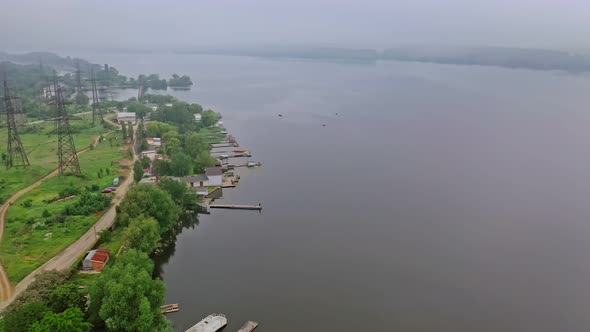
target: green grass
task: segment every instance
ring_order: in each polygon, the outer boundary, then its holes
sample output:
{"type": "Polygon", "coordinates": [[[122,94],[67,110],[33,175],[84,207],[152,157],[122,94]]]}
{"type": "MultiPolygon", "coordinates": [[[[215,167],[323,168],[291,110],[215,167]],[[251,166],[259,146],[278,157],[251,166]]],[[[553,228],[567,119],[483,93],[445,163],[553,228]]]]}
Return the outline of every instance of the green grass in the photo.
{"type": "Polygon", "coordinates": [[[59,192],[65,188],[72,186],[82,188],[96,184],[102,189],[112,185],[112,181],[118,174],[121,168],[116,161],[128,156],[121,143],[120,133],[117,131],[109,135],[116,138],[112,147],[107,138],[95,148],[79,155],[80,164],[84,177],[52,177],[13,203],[9,210],[9,215],[4,238],[0,244],[0,257],[12,282],[18,282],[38,267],[63,250],[82,235],[100,218],[96,215],[86,216],[70,216],[63,222],[52,222],[55,215],[59,215],[64,207],[76,203],[78,198],[56,203],[48,203],[57,197],[59,192]],[[31,207],[25,207],[23,203],[30,200],[31,207]],[[102,169],[102,178],[98,173],[102,169]],[[107,176],[107,168],[110,174],[107,176]]]}
{"type": "MultiPolygon", "coordinates": [[[[55,125],[52,121],[47,123],[19,128],[20,136],[28,156],[31,166],[27,168],[12,168],[7,170],[4,165],[0,165],[0,203],[5,201],[9,197],[17,191],[30,185],[49,173],[57,167],[57,136],[52,133],[55,129],[55,125]]],[[[77,150],[81,150],[91,145],[95,137],[99,136],[107,131],[101,125],[91,126],[91,118],[87,115],[81,117],[82,121],[72,121],[72,128],[80,133],[74,134],[74,140],[77,150]]],[[[0,152],[4,153],[6,148],[7,140],[7,129],[3,127],[0,131],[0,152]]]]}

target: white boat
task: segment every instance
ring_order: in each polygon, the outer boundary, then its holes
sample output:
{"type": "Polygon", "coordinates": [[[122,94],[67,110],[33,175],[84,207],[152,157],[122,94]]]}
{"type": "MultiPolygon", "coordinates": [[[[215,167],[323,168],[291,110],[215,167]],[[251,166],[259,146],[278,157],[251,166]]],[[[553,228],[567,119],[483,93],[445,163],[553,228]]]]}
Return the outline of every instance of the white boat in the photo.
{"type": "Polygon", "coordinates": [[[206,317],[202,320],[190,328],[184,332],[215,332],[227,325],[227,319],[225,315],[220,313],[215,313],[206,317]]]}

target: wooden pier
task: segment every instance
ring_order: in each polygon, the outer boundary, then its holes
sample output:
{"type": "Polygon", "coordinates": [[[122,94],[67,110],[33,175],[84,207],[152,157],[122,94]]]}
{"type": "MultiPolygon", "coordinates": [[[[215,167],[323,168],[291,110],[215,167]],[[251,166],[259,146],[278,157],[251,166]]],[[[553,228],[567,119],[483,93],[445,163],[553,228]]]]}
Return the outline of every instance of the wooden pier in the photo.
{"type": "Polygon", "coordinates": [[[160,309],[161,313],[166,314],[166,313],[177,312],[181,309],[179,309],[179,304],[165,304],[167,305],[162,305],[160,309]]]}
{"type": "Polygon", "coordinates": [[[212,314],[208,316],[190,328],[184,332],[215,332],[219,330],[227,325],[227,320],[225,315],[219,313],[217,314],[212,314]]]}
{"type": "Polygon", "coordinates": [[[251,332],[258,327],[259,324],[256,322],[252,321],[248,321],[237,331],[240,332],[251,332]]]}
{"type": "Polygon", "coordinates": [[[220,204],[213,204],[209,205],[209,208],[224,209],[232,209],[251,210],[262,210],[262,208],[261,204],[255,205],[240,205],[220,204]]]}

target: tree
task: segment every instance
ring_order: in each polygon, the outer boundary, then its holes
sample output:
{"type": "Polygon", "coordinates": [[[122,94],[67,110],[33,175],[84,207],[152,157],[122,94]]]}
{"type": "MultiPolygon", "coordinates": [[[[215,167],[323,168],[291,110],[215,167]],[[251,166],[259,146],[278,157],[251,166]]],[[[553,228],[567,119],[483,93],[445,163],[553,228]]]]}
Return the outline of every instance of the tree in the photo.
{"type": "Polygon", "coordinates": [[[82,308],[85,301],[83,294],[81,293],[76,285],[72,283],[67,283],[58,287],[51,293],[49,301],[49,305],[51,309],[55,312],[61,312],[69,308],[82,308]]]}
{"type": "Polygon", "coordinates": [[[185,176],[190,174],[192,170],[192,162],[191,158],[187,154],[180,152],[171,155],[170,167],[172,175],[177,176],[185,176]]]}
{"type": "Polygon", "coordinates": [[[154,266],[148,255],[135,249],[131,249],[120,256],[114,265],[106,269],[99,277],[97,281],[90,289],[90,319],[100,325],[104,324],[109,331],[146,331],[157,330],[160,326],[165,325],[165,320],[160,312],[160,306],[164,303],[165,285],[161,280],[152,280],[151,276],[154,266]]]}
{"type": "Polygon", "coordinates": [[[160,238],[159,227],[158,222],[154,218],[141,215],[141,216],[131,219],[129,225],[125,231],[124,235],[127,247],[131,249],[136,249],[149,254],[156,248],[157,242],[160,238]]]}
{"type": "Polygon", "coordinates": [[[207,127],[211,127],[212,126],[221,118],[220,114],[211,110],[207,110],[203,112],[201,123],[202,121],[203,126],[207,127]]]}
{"type": "Polygon", "coordinates": [[[144,169],[146,168],[150,168],[151,164],[151,159],[149,157],[145,156],[143,156],[141,160],[141,164],[144,169]]]}
{"type": "Polygon", "coordinates": [[[203,173],[207,167],[209,167],[214,166],[216,162],[214,158],[210,155],[209,151],[202,151],[195,161],[193,163],[193,171],[196,173],[203,173]]]}
{"type": "Polygon", "coordinates": [[[129,122],[128,125],[128,132],[127,136],[131,138],[132,140],[134,136],[133,130],[134,131],[133,125],[129,122]]]}
{"type": "Polygon", "coordinates": [[[149,136],[154,137],[163,137],[164,134],[170,131],[176,131],[176,127],[172,126],[172,125],[157,121],[151,121],[147,124],[146,129],[146,134],[149,138],[149,136]]]}
{"type": "Polygon", "coordinates": [[[61,313],[54,313],[50,312],[45,314],[42,320],[34,323],[31,327],[31,332],[86,332],[91,331],[92,324],[84,320],[84,314],[80,308],[69,308],[61,313]]]}
{"type": "Polygon", "coordinates": [[[136,183],[139,183],[143,177],[144,176],[144,172],[142,164],[140,161],[135,161],[133,169],[134,173],[134,179],[136,183]]]}
{"type": "Polygon", "coordinates": [[[209,145],[205,135],[200,134],[196,133],[190,133],[186,138],[184,146],[184,150],[193,160],[197,159],[200,155],[202,151],[209,151],[209,145]]]}
{"type": "Polygon", "coordinates": [[[33,302],[21,306],[5,315],[3,319],[4,327],[4,331],[17,332],[27,332],[34,323],[42,319],[47,312],[51,311],[43,302],[33,302]]]}
{"type": "Polygon", "coordinates": [[[195,210],[198,203],[198,199],[196,194],[187,184],[183,182],[177,181],[173,179],[165,177],[160,180],[159,186],[171,196],[176,205],[185,210],[195,210]]]}
{"type": "Polygon", "coordinates": [[[126,124],[123,122],[120,123],[121,127],[121,131],[123,135],[124,140],[127,136],[127,131],[126,124]]]}
{"type": "Polygon", "coordinates": [[[145,105],[145,104],[135,101],[134,101],[127,104],[127,108],[128,112],[132,112],[136,113],[137,116],[142,118],[148,113],[152,110],[145,105]]]}
{"type": "Polygon", "coordinates": [[[169,194],[157,187],[148,185],[138,185],[130,189],[122,202],[117,208],[117,221],[123,226],[127,226],[133,218],[143,215],[155,218],[158,222],[160,227],[160,233],[163,233],[170,229],[177,223],[179,215],[179,211],[174,202],[169,194]]]}
{"type": "Polygon", "coordinates": [[[84,93],[78,92],[75,97],[75,101],[76,105],[83,106],[87,106],[89,103],[89,97],[84,93]]]}

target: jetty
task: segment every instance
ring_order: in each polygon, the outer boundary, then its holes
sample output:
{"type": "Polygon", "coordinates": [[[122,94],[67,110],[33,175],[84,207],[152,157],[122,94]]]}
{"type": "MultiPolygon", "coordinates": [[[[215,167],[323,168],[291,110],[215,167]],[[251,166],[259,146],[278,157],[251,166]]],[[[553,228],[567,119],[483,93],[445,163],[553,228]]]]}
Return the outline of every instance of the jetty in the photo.
{"type": "Polygon", "coordinates": [[[163,314],[180,311],[179,304],[165,304],[167,305],[162,305],[160,309],[161,313],[163,314]]]}
{"type": "Polygon", "coordinates": [[[186,332],[215,332],[219,330],[227,325],[227,319],[225,315],[220,313],[215,313],[208,316],[196,324],[185,331],[186,332]]]}
{"type": "Polygon", "coordinates": [[[209,205],[209,208],[224,209],[232,209],[251,210],[262,210],[262,208],[261,204],[255,205],[241,205],[221,204],[213,204],[209,205]]]}
{"type": "Polygon", "coordinates": [[[256,322],[252,321],[248,321],[237,331],[240,332],[250,332],[257,328],[259,324],[256,322]]]}
{"type": "Polygon", "coordinates": [[[236,142],[225,142],[223,143],[214,143],[210,144],[212,148],[220,148],[235,147],[239,147],[239,144],[236,142]]]}

